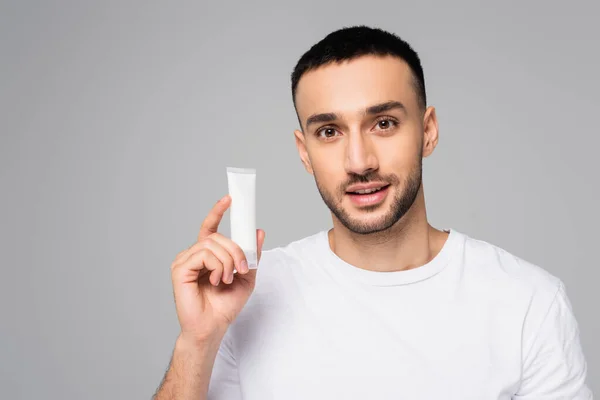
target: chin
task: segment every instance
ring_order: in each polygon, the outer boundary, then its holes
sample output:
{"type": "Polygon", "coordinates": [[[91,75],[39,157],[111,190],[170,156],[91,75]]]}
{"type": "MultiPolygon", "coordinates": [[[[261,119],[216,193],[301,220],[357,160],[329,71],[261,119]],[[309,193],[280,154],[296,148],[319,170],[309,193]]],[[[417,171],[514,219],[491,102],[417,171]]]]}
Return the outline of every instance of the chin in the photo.
{"type": "Polygon", "coordinates": [[[395,218],[391,210],[387,209],[386,212],[381,211],[371,212],[367,215],[359,213],[363,215],[356,215],[356,212],[344,212],[340,215],[342,218],[337,217],[345,227],[352,232],[358,234],[368,234],[380,232],[388,229],[396,223],[395,218]]]}
{"type": "Polygon", "coordinates": [[[355,234],[364,235],[374,234],[377,233],[388,230],[391,226],[386,225],[382,224],[358,224],[344,225],[347,229],[355,234]]]}

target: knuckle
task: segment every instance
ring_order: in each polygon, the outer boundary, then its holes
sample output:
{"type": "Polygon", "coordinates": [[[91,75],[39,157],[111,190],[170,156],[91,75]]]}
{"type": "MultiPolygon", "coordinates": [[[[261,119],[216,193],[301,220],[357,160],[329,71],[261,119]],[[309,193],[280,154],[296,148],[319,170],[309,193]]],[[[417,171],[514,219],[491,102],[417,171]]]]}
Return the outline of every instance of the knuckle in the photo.
{"type": "Polygon", "coordinates": [[[214,270],[218,268],[219,266],[219,262],[218,260],[211,251],[207,249],[203,249],[201,255],[202,253],[202,258],[204,261],[204,267],[209,270],[214,270]]]}
{"type": "Polygon", "coordinates": [[[201,250],[196,252],[195,252],[190,255],[185,262],[183,262],[179,263],[180,267],[183,268],[189,268],[196,265],[201,262],[202,262],[203,258],[203,254],[201,250]]]}
{"type": "Polygon", "coordinates": [[[210,244],[212,240],[208,237],[207,237],[198,241],[198,246],[200,250],[206,249],[210,244]]]}
{"type": "Polygon", "coordinates": [[[199,241],[199,243],[201,247],[205,247],[213,243],[215,243],[215,240],[213,235],[209,235],[203,239],[199,241]]]}
{"type": "Polygon", "coordinates": [[[212,253],[209,249],[205,248],[201,248],[197,253],[199,258],[204,259],[210,259],[209,255],[212,255],[212,253]]]}
{"type": "Polygon", "coordinates": [[[207,237],[207,238],[214,241],[222,239],[223,237],[220,233],[216,232],[212,233],[207,237]]]}

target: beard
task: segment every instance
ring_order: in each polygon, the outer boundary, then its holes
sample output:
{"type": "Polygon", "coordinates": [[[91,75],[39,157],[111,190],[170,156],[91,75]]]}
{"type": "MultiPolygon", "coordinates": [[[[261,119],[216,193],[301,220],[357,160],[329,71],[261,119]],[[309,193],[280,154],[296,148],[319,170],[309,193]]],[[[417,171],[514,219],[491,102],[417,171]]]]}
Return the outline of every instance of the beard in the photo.
{"type": "MultiPolygon", "coordinates": [[[[374,172],[363,175],[351,174],[349,180],[337,188],[335,194],[328,191],[320,184],[315,171],[314,177],[318,190],[323,200],[329,209],[346,228],[354,233],[364,235],[384,231],[390,228],[404,216],[411,208],[417,196],[422,184],[422,160],[420,156],[417,162],[403,181],[393,174],[382,176],[374,172]],[[366,221],[351,216],[343,207],[341,203],[346,193],[346,188],[355,183],[367,183],[372,181],[384,182],[390,185],[388,191],[396,188],[390,209],[383,215],[374,220],[366,221]]],[[[371,213],[384,206],[380,204],[361,208],[361,212],[371,213]]]]}

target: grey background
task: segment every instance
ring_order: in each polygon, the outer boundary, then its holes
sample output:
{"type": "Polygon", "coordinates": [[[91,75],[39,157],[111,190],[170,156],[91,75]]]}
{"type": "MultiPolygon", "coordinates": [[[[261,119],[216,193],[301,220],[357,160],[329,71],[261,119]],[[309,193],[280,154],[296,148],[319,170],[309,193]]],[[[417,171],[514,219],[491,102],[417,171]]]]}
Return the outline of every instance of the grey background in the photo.
{"type": "MultiPolygon", "coordinates": [[[[278,246],[331,226],[329,214],[297,156],[292,134],[298,124],[291,104],[289,74],[301,54],[330,31],[346,25],[367,24],[391,30],[409,41],[422,56],[430,105],[437,106],[441,139],[435,154],[425,161],[425,188],[430,221],[439,228],[451,227],[502,247],[548,270],[564,280],[579,322],[593,390],[600,393],[600,356],[598,310],[598,165],[599,53],[599,2],[443,2],[309,2],[224,4],[217,2],[84,2],[16,1],[0,4],[0,267],[0,397],[8,399],[149,399],[163,376],[178,330],[168,269],[176,253],[192,244],[202,219],[213,203],[227,191],[226,166],[258,168],[258,225],[267,231],[265,248],[278,246]]],[[[224,220],[223,233],[228,234],[228,218],[224,220]]]]}

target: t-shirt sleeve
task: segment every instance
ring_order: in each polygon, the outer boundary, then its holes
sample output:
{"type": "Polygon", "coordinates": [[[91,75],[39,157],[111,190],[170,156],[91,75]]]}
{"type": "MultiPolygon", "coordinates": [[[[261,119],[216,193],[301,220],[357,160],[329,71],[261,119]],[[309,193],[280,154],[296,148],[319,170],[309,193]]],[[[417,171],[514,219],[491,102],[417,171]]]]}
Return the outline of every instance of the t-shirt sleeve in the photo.
{"type": "Polygon", "coordinates": [[[530,343],[524,350],[523,365],[521,385],[513,399],[528,400],[554,400],[558,399],[571,400],[590,400],[594,398],[586,383],[587,366],[582,349],[579,336],[579,329],[563,284],[561,282],[552,303],[530,343]]]}
{"type": "Polygon", "coordinates": [[[233,355],[231,341],[230,332],[228,331],[221,342],[214,364],[209,387],[207,400],[242,400],[242,397],[238,371],[235,359],[233,355]]]}

